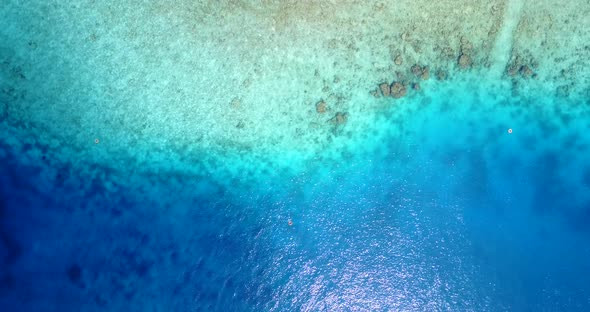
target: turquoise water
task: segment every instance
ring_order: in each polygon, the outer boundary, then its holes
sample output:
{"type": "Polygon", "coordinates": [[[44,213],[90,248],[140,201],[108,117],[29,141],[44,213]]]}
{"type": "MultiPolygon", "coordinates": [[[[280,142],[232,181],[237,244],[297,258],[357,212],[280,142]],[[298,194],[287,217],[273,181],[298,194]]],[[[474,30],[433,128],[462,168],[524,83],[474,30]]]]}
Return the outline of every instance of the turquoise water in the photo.
{"type": "MultiPolygon", "coordinates": [[[[11,22],[1,34],[0,161],[0,302],[4,311],[548,311],[587,311],[590,305],[590,187],[590,102],[588,96],[556,94],[554,85],[525,79],[517,89],[508,79],[486,74],[485,70],[453,72],[450,80],[424,82],[421,89],[400,100],[372,97],[360,86],[349,97],[348,122],[340,127],[325,122],[291,140],[289,114],[276,117],[282,128],[266,129],[273,123],[243,114],[248,133],[229,128],[227,137],[215,124],[224,122],[226,115],[201,118],[199,110],[220,91],[213,87],[192,92],[191,80],[180,71],[171,76],[158,76],[168,67],[179,70],[177,62],[147,58],[150,49],[111,54],[109,32],[98,26],[95,36],[82,31],[110,13],[96,9],[81,10],[86,14],[75,19],[76,5],[52,9],[51,5],[35,5],[39,10],[21,10],[14,3],[1,9],[11,22]],[[124,73],[140,68],[145,80],[130,82],[124,73]],[[69,33],[55,34],[59,28],[44,28],[31,21],[47,26],[60,22],[69,33]],[[95,40],[104,47],[86,46],[95,40]]],[[[172,25],[156,19],[153,24],[120,26],[154,35],[172,34],[162,27],[172,25]]],[[[218,66],[213,59],[192,72],[197,77],[218,66]]],[[[134,7],[120,7],[114,17],[123,19],[134,7]]],[[[278,101],[267,88],[259,100],[278,101]]]]}

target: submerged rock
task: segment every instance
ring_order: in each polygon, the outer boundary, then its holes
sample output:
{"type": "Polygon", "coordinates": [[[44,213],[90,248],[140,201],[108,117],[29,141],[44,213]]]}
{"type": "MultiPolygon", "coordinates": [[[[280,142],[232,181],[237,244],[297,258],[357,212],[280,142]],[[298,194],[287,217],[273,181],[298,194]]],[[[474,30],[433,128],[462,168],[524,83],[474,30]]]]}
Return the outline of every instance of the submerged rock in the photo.
{"type": "Polygon", "coordinates": [[[342,125],[346,123],[348,118],[348,113],[346,112],[337,112],[334,117],[333,117],[328,121],[336,125],[342,125]]]}
{"type": "Polygon", "coordinates": [[[397,65],[402,65],[403,61],[403,59],[401,55],[397,55],[394,60],[394,63],[397,65]]]}
{"type": "Polygon", "coordinates": [[[421,78],[423,80],[428,80],[429,78],[429,70],[428,66],[425,66],[423,67],[417,64],[414,64],[411,68],[412,73],[416,76],[421,78]]]}
{"type": "Polygon", "coordinates": [[[534,73],[530,67],[526,65],[524,65],[520,67],[519,71],[522,76],[526,78],[530,78],[534,76],[534,73]]]}
{"type": "Polygon", "coordinates": [[[470,67],[471,67],[472,63],[471,57],[468,55],[464,53],[462,53],[459,58],[458,60],[458,64],[461,69],[466,69],[470,67]]]}
{"type": "Polygon", "coordinates": [[[447,79],[447,74],[444,70],[438,69],[435,74],[437,79],[442,81],[447,79]]]}
{"type": "Polygon", "coordinates": [[[390,96],[391,92],[391,91],[390,87],[388,83],[381,83],[379,86],[380,89],[383,96],[387,97],[390,96]]]}
{"type": "Polygon", "coordinates": [[[406,95],[407,90],[406,87],[402,83],[398,82],[394,82],[391,87],[391,93],[394,98],[400,98],[406,95]]]}
{"type": "Polygon", "coordinates": [[[513,63],[507,68],[506,72],[508,75],[513,77],[517,75],[519,71],[519,66],[513,63]]]}
{"type": "Polygon", "coordinates": [[[419,76],[422,74],[422,67],[420,65],[416,64],[415,64],[411,67],[411,71],[414,75],[419,76]]]}
{"type": "Polygon", "coordinates": [[[327,110],[327,104],[322,100],[317,103],[316,104],[316,112],[322,114],[326,112],[327,110]]]}
{"type": "Polygon", "coordinates": [[[534,69],[538,68],[538,62],[529,55],[527,50],[524,55],[516,54],[512,55],[511,59],[506,68],[505,74],[512,77],[520,76],[524,78],[535,78],[538,76],[534,71],[534,69]]]}
{"type": "Polygon", "coordinates": [[[531,67],[532,66],[526,65],[526,64],[520,57],[516,57],[512,63],[508,66],[505,73],[511,77],[515,77],[518,75],[522,76],[524,78],[534,78],[537,76],[536,75],[531,67]]]}

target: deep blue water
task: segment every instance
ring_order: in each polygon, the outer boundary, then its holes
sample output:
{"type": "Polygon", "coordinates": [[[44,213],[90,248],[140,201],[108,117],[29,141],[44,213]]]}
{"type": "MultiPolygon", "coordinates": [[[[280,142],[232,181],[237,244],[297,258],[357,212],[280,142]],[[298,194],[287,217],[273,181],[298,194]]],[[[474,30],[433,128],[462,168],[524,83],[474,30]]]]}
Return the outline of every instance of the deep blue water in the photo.
{"type": "Polygon", "coordinates": [[[111,168],[87,165],[86,170],[51,159],[50,150],[40,144],[1,144],[0,303],[4,311],[209,311],[584,311],[590,307],[590,193],[588,102],[535,95],[509,96],[499,100],[494,92],[469,91],[444,85],[405,103],[405,110],[393,109],[375,117],[375,135],[341,153],[336,165],[321,159],[310,160],[303,171],[276,174],[252,183],[224,185],[209,177],[189,175],[181,168],[173,172],[152,172],[145,168],[111,168]],[[569,105],[575,109],[555,112],[560,105],[569,105]],[[456,102],[453,93],[464,102],[456,102]]]}

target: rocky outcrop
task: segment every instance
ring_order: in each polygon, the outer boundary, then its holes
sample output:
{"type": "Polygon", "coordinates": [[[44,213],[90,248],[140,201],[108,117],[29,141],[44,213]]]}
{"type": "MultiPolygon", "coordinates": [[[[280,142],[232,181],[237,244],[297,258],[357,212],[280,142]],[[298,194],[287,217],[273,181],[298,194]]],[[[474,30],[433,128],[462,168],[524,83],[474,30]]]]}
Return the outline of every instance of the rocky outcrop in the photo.
{"type": "Polygon", "coordinates": [[[534,73],[532,69],[527,65],[524,65],[520,67],[519,71],[522,77],[523,76],[525,78],[529,78],[533,77],[534,73]]]}
{"type": "Polygon", "coordinates": [[[381,83],[379,86],[380,91],[381,89],[381,94],[385,97],[386,97],[390,96],[391,92],[390,85],[387,83],[381,83]]]}
{"type": "Polygon", "coordinates": [[[331,123],[335,125],[343,125],[347,122],[349,113],[345,112],[338,112],[328,121],[331,123]]]}
{"type": "Polygon", "coordinates": [[[467,54],[462,53],[459,57],[458,60],[458,64],[460,69],[467,69],[471,67],[472,66],[472,62],[471,57],[467,54]]]}
{"type": "Polygon", "coordinates": [[[327,112],[327,105],[325,101],[321,100],[322,101],[317,102],[315,106],[316,110],[317,113],[322,114],[326,112],[327,112]]]}
{"type": "Polygon", "coordinates": [[[420,65],[416,64],[415,64],[410,68],[412,73],[417,76],[420,76],[422,73],[422,67],[420,65]]]}
{"type": "Polygon", "coordinates": [[[473,66],[473,61],[471,55],[473,48],[472,44],[469,41],[466,37],[461,37],[460,42],[460,53],[459,57],[457,61],[459,68],[464,70],[469,68],[473,66]]]}
{"type": "Polygon", "coordinates": [[[399,82],[394,82],[391,86],[391,95],[395,98],[400,98],[406,95],[407,90],[406,86],[399,82]]]}
{"type": "Polygon", "coordinates": [[[435,74],[436,78],[439,80],[443,81],[447,79],[447,74],[444,70],[440,69],[438,69],[435,74]]]}
{"type": "MultiPolygon", "coordinates": [[[[384,97],[400,98],[406,95],[407,91],[408,82],[404,80],[405,81],[394,81],[391,85],[387,83],[383,83],[379,84],[379,89],[384,97]]],[[[375,97],[379,97],[379,91],[375,90],[371,92],[375,97]]],[[[399,74],[398,77],[399,79],[399,74]]]]}
{"type": "Polygon", "coordinates": [[[416,76],[422,79],[423,80],[428,80],[429,78],[429,70],[428,66],[421,66],[417,64],[416,64],[411,67],[411,72],[416,76]]]}
{"type": "Polygon", "coordinates": [[[534,64],[533,66],[534,61],[528,61],[524,59],[524,58],[520,56],[515,56],[512,60],[506,69],[506,74],[511,77],[515,77],[519,76],[523,78],[535,78],[536,74],[533,70],[534,64]]]}

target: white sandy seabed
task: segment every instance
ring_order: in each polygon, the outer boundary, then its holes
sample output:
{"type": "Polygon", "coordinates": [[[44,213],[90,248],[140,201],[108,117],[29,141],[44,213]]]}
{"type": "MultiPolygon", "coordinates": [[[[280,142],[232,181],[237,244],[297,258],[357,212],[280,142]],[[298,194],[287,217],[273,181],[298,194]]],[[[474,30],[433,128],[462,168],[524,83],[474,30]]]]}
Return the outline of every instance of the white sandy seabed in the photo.
{"type": "Polygon", "coordinates": [[[508,96],[546,95],[560,97],[572,106],[562,108],[574,115],[588,104],[590,57],[590,4],[586,1],[569,1],[556,7],[552,1],[291,1],[166,1],[113,3],[88,1],[26,3],[13,0],[0,7],[3,23],[10,26],[0,30],[1,51],[2,102],[0,108],[2,139],[16,150],[23,149],[33,163],[44,153],[53,164],[67,163],[91,174],[98,167],[109,167],[118,179],[132,179],[118,172],[154,173],[175,172],[185,175],[208,176],[220,184],[247,183],[321,167],[328,172],[348,157],[370,157],[379,151],[380,139],[402,138],[405,117],[442,94],[484,93],[501,103],[508,96]],[[374,97],[371,93],[380,83],[408,79],[408,94],[402,99],[374,97]],[[423,81],[411,73],[413,64],[430,67],[430,78],[423,81]],[[347,113],[347,121],[339,126],[329,121],[338,113],[347,113]],[[465,53],[473,63],[462,70],[457,61],[465,53]],[[327,106],[326,113],[317,113],[315,104],[323,100],[327,106]],[[444,81],[434,77],[439,69],[448,75],[444,81]],[[410,90],[413,82],[420,83],[420,91],[410,90]]]}

